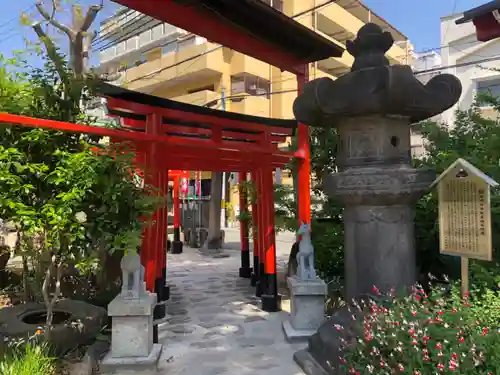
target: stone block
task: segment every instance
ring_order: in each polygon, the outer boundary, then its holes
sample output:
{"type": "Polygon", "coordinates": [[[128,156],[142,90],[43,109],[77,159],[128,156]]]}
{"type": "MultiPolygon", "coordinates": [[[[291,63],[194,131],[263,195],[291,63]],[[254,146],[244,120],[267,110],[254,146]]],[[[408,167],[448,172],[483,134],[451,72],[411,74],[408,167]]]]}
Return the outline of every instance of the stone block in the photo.
{"type": "Polygon", "coordinates": [[[144,356],[148,356],[153,347],[153,315],[140,317],[126,317],[117,316],[113,317],[112,330],[111,352],[114,357],[118,358],[144,356]]]}
{"type": "Polygon", "coordinates": [[[108,308],[108,313],[112,318],[112,327],[111,354],[112,358],[139,357],[147,357],[151,352],[153,345],[153,310],[156,303],[156,294],[149,294],[138,300],[125,300],[118,296],[111,302],[108,308]]]}
{"type": "Polygon", "coordinates": [[[158,375],[158,363],[162,350],[162,344],[154,344],[149,355],[143,357],[137,356],[133,357],[119,358],[114,357],[111,351],[101,362],[100,365],[100,375],[158,375]]]}
{"type": "Polygon", "coordinates": [[[291,313],[290,320],[283,323],[283,328],[287,339],[291,341],[296,340],[306,339],[313,335],[324,320],[324,314],[325,298],[327,291],[327,287],[324,281],[317,279],[313,281],[301,281],[295,276],[287,278],[287,284],[290,291],[291,299],[291,313]]]}

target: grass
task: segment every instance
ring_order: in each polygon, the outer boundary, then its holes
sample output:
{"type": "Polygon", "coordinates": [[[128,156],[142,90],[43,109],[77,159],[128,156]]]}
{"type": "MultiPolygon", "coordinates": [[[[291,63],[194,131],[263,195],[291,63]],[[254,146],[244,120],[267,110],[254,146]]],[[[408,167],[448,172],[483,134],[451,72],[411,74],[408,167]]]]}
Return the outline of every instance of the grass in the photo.
{"type": "Polygon", "coordinates": [[[42,346],[36,346],[28,343],[16,350],[14,350],[7,354],[0,362],[0,375],[55,375],[55,360],[47,355],[47,350],[42,346]]]}

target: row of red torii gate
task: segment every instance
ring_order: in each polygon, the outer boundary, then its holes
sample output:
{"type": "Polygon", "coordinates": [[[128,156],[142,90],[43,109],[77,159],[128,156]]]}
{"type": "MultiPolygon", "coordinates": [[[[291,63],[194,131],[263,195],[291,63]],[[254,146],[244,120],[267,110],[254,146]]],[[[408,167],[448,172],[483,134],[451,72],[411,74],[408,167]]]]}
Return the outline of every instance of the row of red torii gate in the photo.
{"type": "MultiPolygon", "coordinates": [[[[240,277],[251,278],[257,293],[262,298],[262,309],[269,312],[278,311],[280,303],[277,285],[273,189],[273,172],[277,167],[282,168],[295,157],[298,167],[298,222],[310,223],[310,164],[308,127],[293,120],[286,120],[244,115],[181,103],[102,83],[98,90],[107,101],[109,115],[121,118],[122,128],[118,130],[4,114],[0,114],[0,123],[106,136],[114,142],[132,143],[144,170],[145,183],[154,186],[163,194],[168,194],[168,180],[174,180],[174,199],[178,199],[178,180],[182,175],[181,171],[190,170],[239,172],[239,181],[251,180],[256,187],[256,199],[251,208],[253,231],[253,265],[251,265],[248,222],[241,222],[241,258],[240,277]],[[292,152],[279,150],[277,146],[291,136],[297,136],[298,151],[292,152]]],[[[189,0],[114,0],[118,3],[196,34],[296,75],[299,94],[308,79],[308,66],[312,62],[343,55],[343,48],[259,0],[189,0]]],[[[169,298],[166,276],[167,208],[162,208],[153,214],[152,223],[144,232],[140,254],[148,290],[157,293],[160,302],[169,298]]],[[[177,234],[174,239],[179,241],[179,203],[173,205],[177,219],[174,223],[177,234]]],[[[243,190],[240,196],[240,212],[249,211],[243,190]]],[[[159,319],[165,314],[161,310],[154,315],[159,319]]]]}

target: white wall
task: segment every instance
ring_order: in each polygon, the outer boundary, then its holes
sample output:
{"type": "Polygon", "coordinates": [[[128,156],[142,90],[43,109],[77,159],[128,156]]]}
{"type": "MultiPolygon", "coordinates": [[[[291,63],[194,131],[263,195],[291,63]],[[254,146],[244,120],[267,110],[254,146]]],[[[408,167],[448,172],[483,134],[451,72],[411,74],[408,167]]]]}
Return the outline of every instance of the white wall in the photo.
{"type": "Polygon", "coordinates": [[[457,104],[452,108],[443,113],[441,117],[448,125],[452,125],[455,117],[454,113],[457,108],[465,110],[469,108],[475,99],[477,84],[483,81],[500,79],[500,72],[486,69],[484,68],[500,68],[500,38],[487,42],[481,42],[477,41],[475,28],[472,22],[459,25],[455,25],[455,20],[461,17],[461,14],[444,17],[441,20],[441,51],[443,67],[453,66],[442,71],[456,75],[460,80],[462,84],[462,94],[457,104]],[[478,63],[477,64],[472,62],[496,56],[499,56],[498,60],[490,62],[478,63]],[[455,67],[456,64],[471,63],[473,64],[455,67]]]}
{"type": "MultiPolygon", "coordinates": [[[[427,84],[430,79],[435,76],[441,74],[440,70],[434,70],[430,72],[425,72],[428,69],[436,69],[442,67],[442,59],[439,53],[435,51],[430,51],[423,53],[414,53],[413,66],[413,70],[417,73],[416,78],[424,84],[427,84]],[[419,71],[425,71],[422,73],[418,74],[419,71]]],[[[411,144],[412,156],[417,157],[422,155],[425,151],[424,140],[420,134],[412,129],[411,132],[411,144]]],[[[436,121],[440,121],[440,116],[438,115],[432,119],[436,121]]]]}

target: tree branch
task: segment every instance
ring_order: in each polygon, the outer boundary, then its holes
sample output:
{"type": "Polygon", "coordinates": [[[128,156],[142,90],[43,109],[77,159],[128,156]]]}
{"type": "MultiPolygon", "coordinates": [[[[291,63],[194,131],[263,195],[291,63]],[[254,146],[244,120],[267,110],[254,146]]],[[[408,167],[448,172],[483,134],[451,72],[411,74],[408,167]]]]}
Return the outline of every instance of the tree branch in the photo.
{"type": "Polygon", "coordinates": [[[55,19],[55,11],[56,7],[55,0],[52,0],[53,6],[53,14],[51,15],[46,11],[42,4],[42,0],[37,0],[35,5],[37,9],[43,18],[52,25],[65,33],[71,38],[73,38],[75,34],[75,32],[67,26],[61,23],[55,19]]]}
{"type": "Polygon", "coordinates": [[[103,4],[102,1],[100,5],[91,5],[88,10],[82,24],[80,31],[82,32],[86,32],[95,20],[97,16],[97,15],[103,8],[103,4]]]}
{"type": "Polygon", "coordinates": [[[62,80],[65,76],[65,68],[62,63],[60,57],[57,52],[57,49],[55,45],[42,28],[41,23],[38,22],[32,25],[33,28],[40,40],[44,45],[46,49],[48,56],[54,64],[62,80]]]}

